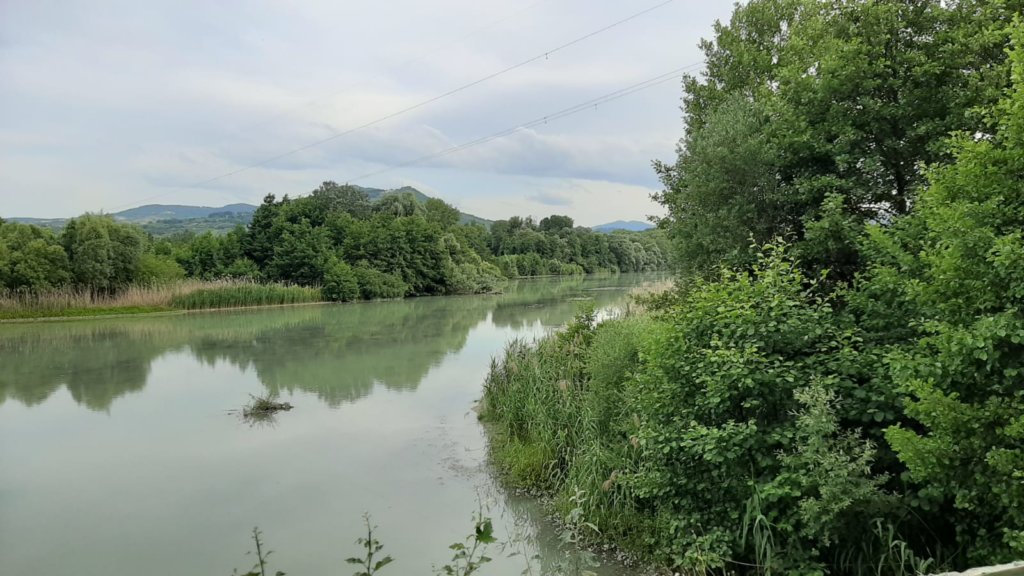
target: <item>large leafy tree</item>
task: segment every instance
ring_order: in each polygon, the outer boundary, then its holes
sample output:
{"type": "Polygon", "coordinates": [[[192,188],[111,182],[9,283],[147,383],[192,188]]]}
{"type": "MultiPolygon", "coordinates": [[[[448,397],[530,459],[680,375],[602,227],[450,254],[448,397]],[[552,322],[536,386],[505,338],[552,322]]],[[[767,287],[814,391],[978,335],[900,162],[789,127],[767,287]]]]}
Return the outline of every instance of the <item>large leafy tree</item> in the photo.
{"type": "Polygon", "coordinates": [[[906,411],[911,421],[888,429],[887,438],[909,470],[920,506],[937,512],[957,529],[957,542],[973,561],[986,563],[1017,558],[1024,553],[1024,399],[1021,386],[1024,369],[1024,178],[1024,27],[1017,25],[1012,56],[1014,85],[991,117],[998,132],[990,140],[964,133],[954,141],[955,162],[933,169],[907,226],[891,231],[875,231],[872,249],[881,255],[866,277],[864,289],[896,294],[916,316],[922,339],[894,356],[893,382],[908,398],[906,411]]]}
{"type": "Polygon", "coordinates": [[[116,223],[111,216],[85,215],[68,222],[61,236],[61,241],[70,260],[74,281],[79,285],[102,291],[111,291],[129,284],[135,280],[138,275],[140,260],[147,247],[147,237],[137,226],[116,223]]]}
{"type": "Polygon", "coordinates": [[[656,165],[666,189],[656,198],[670,210],[669,225],[676,242],[681,268],[695,274],[712,271],[721,263],[741,265],[750,263],[751,244],[763,244],[776,235],[791,231],[796,221],[786,202],[778,177],[778,152],[766,133],[768,117],[750,98],[731,94],[704,119],[702,128],[688,134],[681,145],[679,159],[674,166],[656,165]]]}
{"type": "Polygon", "coordinates": [[[331,260],[331,246],[327,230],[322,227],[315,228],[307,221],[303,220],[298,223],[278,222],[275,226],[275,232],[279,239],[275,245],[273,255],[267,267],[269,277],[275,280],[303,285],[317,285],[323,281],[326,269],[331,260]]]}
{"type": "Polygon", "coordinates": [[[434,198],[430,198],[424,203],[425,215],[426,219],[444,229],[447,229],[455,226],[459,223],[460,213],[458,209],[440,199],[434,198]]]}
{"type": "Polygon", "coordinates": [[[807,225],[818,219],[828,196],[842,194],[844,211],[862,220],[888,221],[907,212],[923,181],[920,166],[947,158],[942,142],[951,131],[978,128],[975,110],[990,106],[1007,76],[999,29],[1021,2],[864,1],[860,0],[754,0],[736,9],[729,24],[717,24],[714,39],[701,43],[707,58],[705,73],[684,80],[685,133],[674,165],[657,164],[666,188],[660,199],[670,211],[663,223],[677,241],[681,263],[700,273],[713,273],[717,263],[745,253],[748,243],[764,241],[764,234],[783,234],[800,243],[807,225]],[[749,165],[742,165],[743,155],[750,155],[749,165]]]}
{"type": "MultiPolygon", "coordinates": [[[[280,211],[280,205],[273,194],[268,194],[254,213],[248,228],[248,233],[243,240],[243,248],[245,256],[261,267],[269,263],[273,255],[276,238],[274,228],[274,223],[280,211]]],[[[288,201],[286,196],[282,203],[288,201]]]]}
{"type": "MultiPolygon", "coordinates": [[[[312,192],[309,198],[316,211],[322,216],[334,212],[345,212],[357,218],[364,218],[370,213],[372,205],[365,191],[350,185],[340,185],[332,181],[326,181],[322,185],[312,192]]],[[[314,222],[318,224],[323,222],[314,222]]]]}
{"type": "Polygon", "coordinates": [[[0,287],[16,290],[36,291],[50,289],[66,283],[71,277],[67,255],[51,231],[38,227],[15,223],[0,225],[0,287]]]}

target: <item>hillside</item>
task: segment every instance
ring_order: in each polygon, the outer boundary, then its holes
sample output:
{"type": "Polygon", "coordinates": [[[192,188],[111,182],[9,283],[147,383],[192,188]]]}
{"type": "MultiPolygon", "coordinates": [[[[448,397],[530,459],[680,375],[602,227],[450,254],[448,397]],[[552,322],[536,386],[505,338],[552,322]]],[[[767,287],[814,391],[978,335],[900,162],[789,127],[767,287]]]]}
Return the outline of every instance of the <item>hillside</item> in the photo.
{"type": "Polygon", "coordinates": [[[212,215],[229,213],[242,214],[250,214],[256,210],[256,206],[248,204],[239,203],[217,207],[150,204],[114,213],[115,219],[138,223],[148,222],[160,220],[187,220],[201,218],[208,218],[212,215]]]}
{"type": "Polygon", "coordinates": [[[628,221],[618,220],[616,221],[591,227],[593,231],[606,233],[617,230],[638,231],[642,231],[654,228],[652,224],[646,222],[636,221],[628,221]]]}
{"type": "MultiPolygon", "coordinates": [[[[149,204],[110,214],[117,220],[141,225],[143,229],[155,236],[164,236],[182,232],[203,233],[209,231],[223,234],[238,225],[247,225],[258,206],[242,203],[237,203],[218,207],[178,205],[149,204]]],[[[391,190],[353,186],[367,194],[371,201],[377,201],[388,195],[410,193],[422,204],[432,198],[417,189],[409,186],[391,190]]],[[[32,218],[12,217],[6,219],[12,222],[31,224],[59,231],[67,222],[68,218],[32,218]]],[[[489,227],[492,222],[477,216],[460,212],[460,224],[480,224],[489,227]]]]}

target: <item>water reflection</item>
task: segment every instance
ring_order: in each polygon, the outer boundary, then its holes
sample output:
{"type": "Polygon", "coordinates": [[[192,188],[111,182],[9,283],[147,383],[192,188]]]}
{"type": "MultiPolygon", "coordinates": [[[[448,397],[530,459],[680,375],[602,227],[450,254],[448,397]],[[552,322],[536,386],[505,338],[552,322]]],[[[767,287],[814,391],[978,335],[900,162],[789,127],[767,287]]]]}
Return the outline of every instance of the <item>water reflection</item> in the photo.
{"type": "MultiPolygon", "coordinates": [[[[451,556],[447,546],[464,534],[482,491],[505,532],[524,530],[523,553],[543,553],[546,562],[562,557],[549,528],[495,485],[487,467],[485,436],[469,407],[479,397],[489,360],[509,338],[535,336],[570,319],[582,297],[599,306],[617,304],[641,277],[525,281],[511,285],[503,295],[89,321],[0,325],[0,568],[0,574],[96,575],[115,574],[228,574],[241,564],[252,525],[259,525],[273,546],[275,564],[293,574],[329,574],[361,533],[360,515],[370,511],[387,545],[406,571],[442,564],[451,556]],[[226,412],[268,393],[296,406],[277,415],[277,426],[250,427],[226,412]]],[[[519,560],[495,556],[487,574],[513,576],[525,567],[519,560]]]]}
{"type": "Polygon", "coordinates": [[[592,300],[596,306],[606,306],[622,298],[623,282],[617,277],[512,282],[503,295],[414,299],[402,301],[103,320],[0,325],[0,405],[12,399],[30,407],[40,404],[64,386],[78,405],[97,411],[108,411],[116,399],[145,388],[154,361],[167,353],[184,351],[206,366],[226,362],[244,371],[253,371],[269,393],[304,391],[314,394],[332,408],[365,397],[378,383],[392,390],[414,390],[431,368],[449,354],[461,351],[472,328],[489,319],[496,327],[519,329],[532,325],[555,326],[567,320],[580,300],[592,300]]]}

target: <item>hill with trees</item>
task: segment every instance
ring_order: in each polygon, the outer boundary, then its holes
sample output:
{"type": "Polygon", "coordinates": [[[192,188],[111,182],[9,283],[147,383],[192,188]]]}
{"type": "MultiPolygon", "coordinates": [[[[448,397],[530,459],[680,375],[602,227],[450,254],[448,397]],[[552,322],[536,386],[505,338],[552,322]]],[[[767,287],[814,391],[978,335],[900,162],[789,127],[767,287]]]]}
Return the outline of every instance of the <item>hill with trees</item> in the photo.
{"type": "MultiPolygon", "coordinates": [[[[117,221],[139,224],[148,233],[158,237],[185,232],[203,233],[208,231],[216,233],[226,233],[239,224],[247,225],[258,207],[250,204],[240,203],[216,207],[180,205],[149,204],[109,214],[117,221]]],[[[382,189],[351,186],[365,193],[373,203],[389,195],[411,194],[418,202],[425,203],[432,198],[418,190],[409,186],[396,189],[382,189]]],[[[36,225],[59,232],[70,220],[66,218],[35,218],[11,217],[7,221],[36,225]]],[[[459,212],[459,223],[490,225],[491,221],[473,215],[459,212]]]]}
{"type": "MultiPolygon", "coordinates": [[[[296,198],[267,196],[244,226],[225,215],[209,214],[202,220],[223,219],[225,224],[235,224],[225,233],[181,231],[158,238],[138,225],[119,221],[111,215],[87,215],[69,220],[59,232],[29,224],[0,221],[0,287],[9,297],[39,295],[68,288],[93,294],[112,295],[134,287],[166,285],[187,278],[214,281],[227,279],[318,288],[323,299],[340,301],[411,296],[490,292],[498,289],[504,278],[538,275],[657,270],[667,268],[668,242],[661,232],[601,234],[576,226],[568,216],[551,216],[536,223],[530,218],[515,217],[493,223],[490,229],[478,223],[465,224],[462,212],[442,201],[404,190],[379,193],[374,200],[365,189],[325,182],[308,196],[296,198]]],[[[267,301],[246,287],[247,301],[267,301]]],[[[160,212],[148,209],[135,214],[148,217],[160,212]]]]}

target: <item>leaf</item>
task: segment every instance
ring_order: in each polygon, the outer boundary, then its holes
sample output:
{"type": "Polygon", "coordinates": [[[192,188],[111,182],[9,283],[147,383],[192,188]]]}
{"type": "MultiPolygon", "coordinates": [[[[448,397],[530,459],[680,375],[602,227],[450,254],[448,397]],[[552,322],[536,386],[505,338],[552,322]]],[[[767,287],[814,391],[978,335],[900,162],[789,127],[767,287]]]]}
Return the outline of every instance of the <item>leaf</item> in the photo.
{"type": "Polygon", "coordinates": [[[390,556],[385,556],[384,558],[374,564],[374,572],[378,571],[383,567],[393,562],[393,558],[390,556]]]}
{"type": "Polygon", "coordinates": [[[488,544],[495,543],[496,539],[493,535],[493,528],[492,521],[488,518],[478,524],[476,528],[476,538],[479,543],[488,544]]]}

